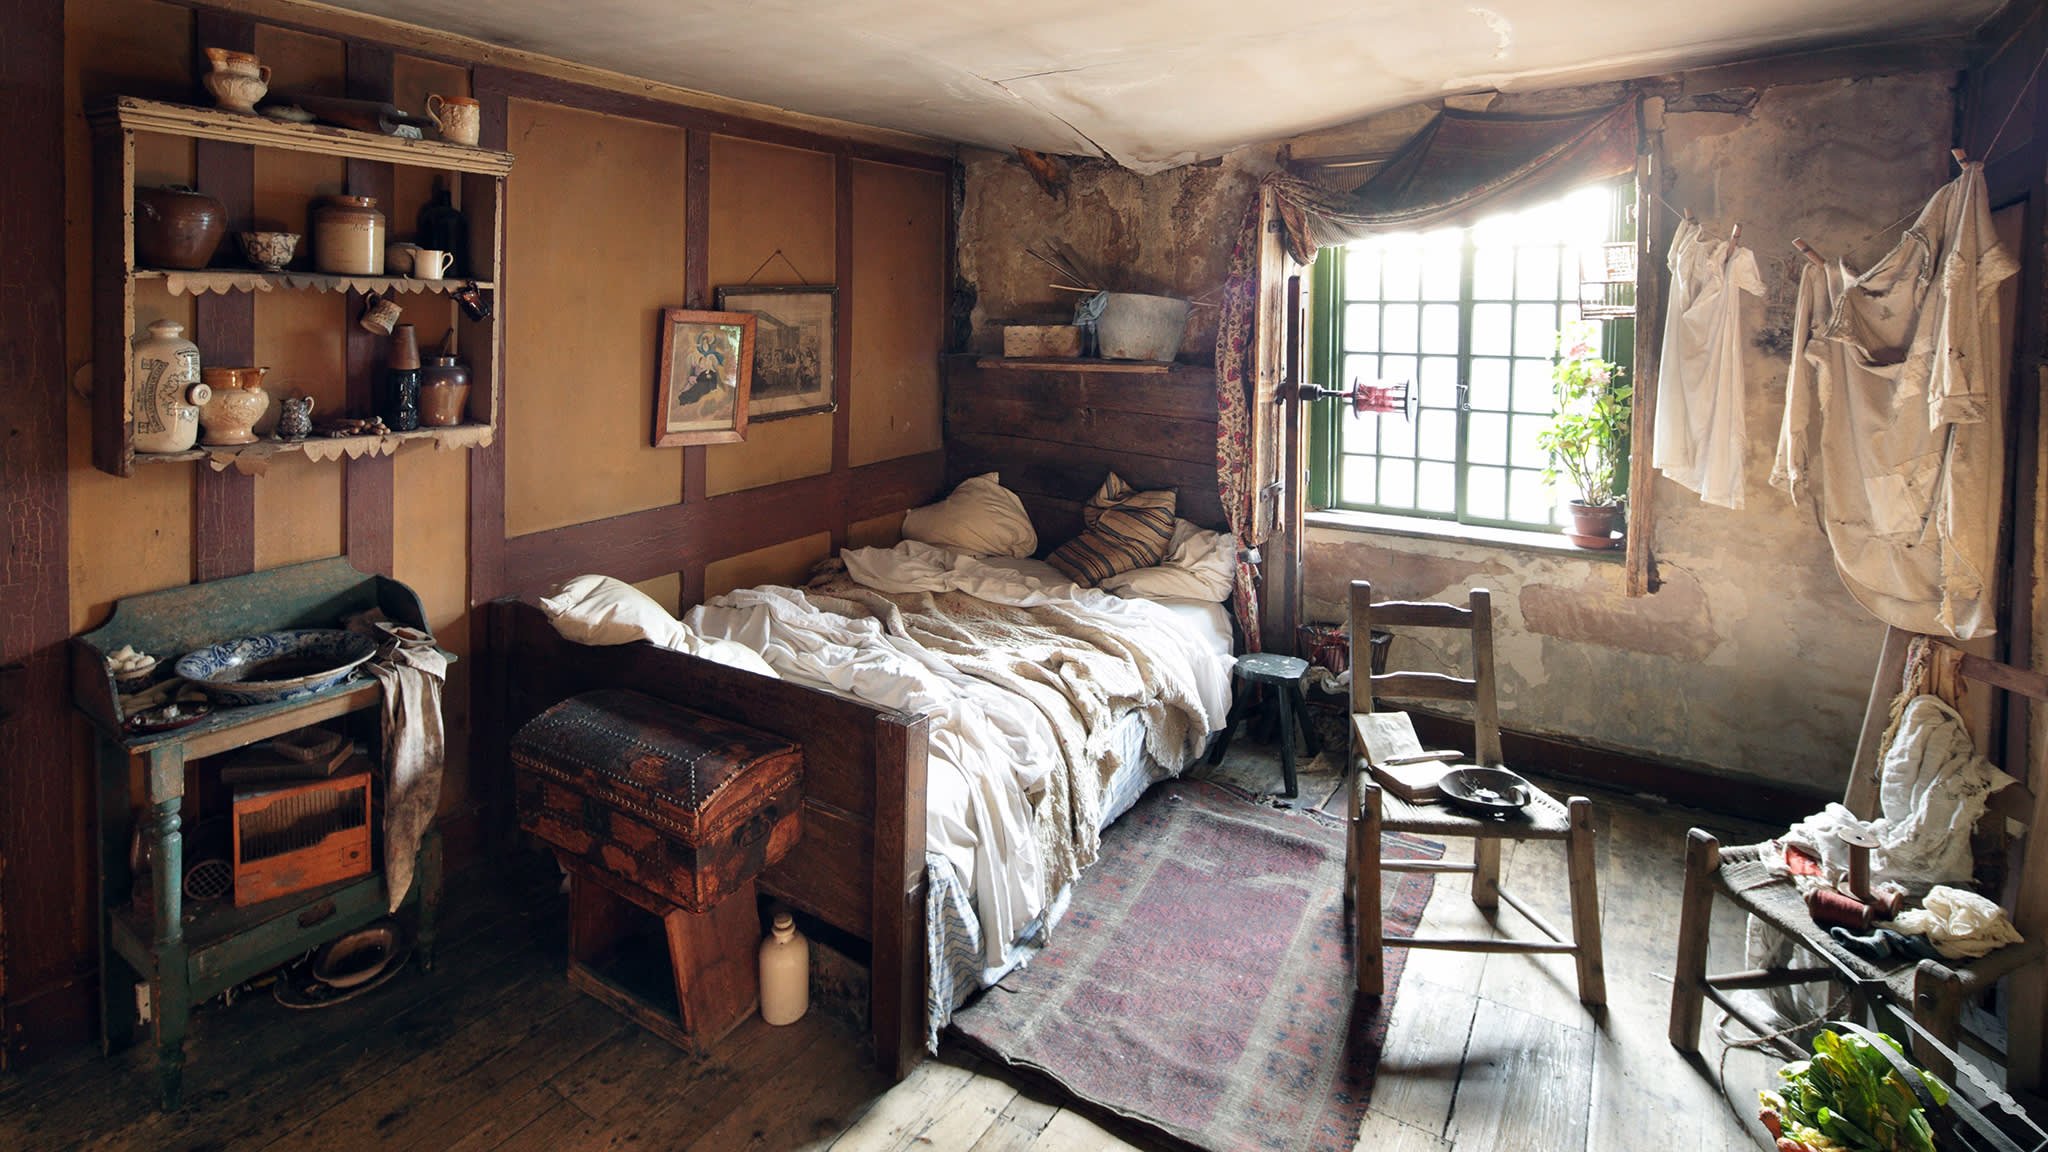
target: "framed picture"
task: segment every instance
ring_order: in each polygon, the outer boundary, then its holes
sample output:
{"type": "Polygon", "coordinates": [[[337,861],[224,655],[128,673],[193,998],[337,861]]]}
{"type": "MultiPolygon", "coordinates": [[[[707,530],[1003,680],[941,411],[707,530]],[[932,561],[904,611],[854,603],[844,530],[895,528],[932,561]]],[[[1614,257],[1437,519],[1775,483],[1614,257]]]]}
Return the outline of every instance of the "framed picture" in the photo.
{"type": "Polygon", "coordinates": [[[749,418],[761,420],[832,410],[835,404],[836,314],[837,291],[834,286],[720,287],[716,299],[721,310],[751,313],[758,319],[749,418]]]}
{"type": "Polygon", "coordinates": [[[749,313],[668,309],[663,312],[652,443],[661,447],[739,442],[745,439],[757,319],[749,313]]]}

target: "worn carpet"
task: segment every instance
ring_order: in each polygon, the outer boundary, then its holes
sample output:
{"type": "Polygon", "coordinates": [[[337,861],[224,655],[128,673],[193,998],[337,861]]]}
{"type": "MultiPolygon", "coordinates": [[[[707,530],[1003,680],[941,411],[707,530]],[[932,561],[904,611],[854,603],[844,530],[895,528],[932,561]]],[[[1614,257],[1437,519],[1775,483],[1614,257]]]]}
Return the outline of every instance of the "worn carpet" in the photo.
{"type": "MultiPolygon", "coordinates": [[[[970,1043],[1006,1062],[1044,1074],[1084,1100],[1212,1152],[1352,1149],[1366,1113],[1394,999],[1357,1000],[1353,993],[1350,933],[1343,903],[1344,838],[1339,821],[1260,805],[1219,784],[1177,781],[1154,788],[1104,837],[1101,859],[1077,883],[1069,912],[1044,953],[957,1013],[953,1025],[970,1043]]],[[[1411,933],[1419,922],[1434,883],[1429,874],[1388,873],[1383,907],[1386,931],[1411,933]]],[[[1441,845],[1389,834],[1385,854],[1437,858],[1441,845]]],[[[1407,950],[1387,953],[1387,987],[1397,990],[1407,950]]]]}

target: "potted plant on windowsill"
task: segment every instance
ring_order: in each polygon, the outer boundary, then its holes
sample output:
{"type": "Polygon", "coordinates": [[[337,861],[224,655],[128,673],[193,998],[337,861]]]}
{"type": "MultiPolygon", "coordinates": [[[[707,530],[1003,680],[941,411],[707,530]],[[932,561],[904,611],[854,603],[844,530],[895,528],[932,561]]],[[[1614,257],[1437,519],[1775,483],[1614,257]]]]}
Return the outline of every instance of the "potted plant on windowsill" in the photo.
{"type": "Polygon", "coordinates": [[[1538,436],[1538,445],[1549,453],[1550,464],[1543,474],[1550,485],[1566,479],[1577,494],[1569,503],[1574,529],[1566,534],[1575,544],[1588,549],[1610,549],[1618,545],[1625,522],[1622,494],[1617,485],[1617,471],[1630,425],[1632,385],[1624,381],[1625,369],[1598,356],[1593,335],[1567,332],[1560,343],[1560,357],[1551,373],[1557,413],[1549,427],[1538,436]]]}

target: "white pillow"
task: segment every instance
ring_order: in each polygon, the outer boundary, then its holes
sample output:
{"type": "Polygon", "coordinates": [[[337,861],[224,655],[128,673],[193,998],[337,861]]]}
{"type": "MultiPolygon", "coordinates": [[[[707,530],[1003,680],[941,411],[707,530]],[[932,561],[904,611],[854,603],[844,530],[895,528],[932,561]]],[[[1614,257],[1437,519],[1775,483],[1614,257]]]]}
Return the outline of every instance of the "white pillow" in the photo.
{"type": "Polygon", "coordinates": [[[1234,586],[1236,563],[1236,541],[1231,533],[1206,531],[1187,521],[1178,519],[1166,555],[1158,565],[1123,572],[1100,581],[1097,586],[1125,598],[1174,598],[1218,602],[1230,600],[1234,586]]]}
{"type": "Polygon", "coordinates": [[[779,679],[779,675],[758,653],[737,642],[701,636],[668,613],[657,601],[628,583],[603,575],[584,575],[566,582],[551,596],[540,599],[540,605],[559,634],[573,642],[599,646],[625,644],[645,639],[659,647],[690,654],[735,668],[779,679]]]}
{"type": "Polygon", "coordinates": [[[1029,557],[1037,550],[1039,540],[1018,496],[999,485],[999,473],[993,472],[963,480],[944,501],[909,510],[903,519],[902,534],[905,538],[978,556],[1029,557]]]}

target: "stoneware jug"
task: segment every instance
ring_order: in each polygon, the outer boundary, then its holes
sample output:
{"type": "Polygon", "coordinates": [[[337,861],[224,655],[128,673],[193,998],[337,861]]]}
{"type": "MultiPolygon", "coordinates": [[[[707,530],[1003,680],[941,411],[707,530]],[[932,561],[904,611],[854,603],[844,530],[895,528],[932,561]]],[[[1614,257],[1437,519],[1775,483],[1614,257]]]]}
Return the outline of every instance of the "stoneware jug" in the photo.
{"type": "Polygon", "coordinates": [[[791,915],[783,911],[775,916],[770,934],[763,940],[759,948],[759,975],[760,1009],[763,1020],[770,1025],[786,1025],[798,1021],[808,1010],[809,974],[809,943],[795,928],[791,915]]]}
{"type": "Polygon", "coordinates": [[[200,412],[203,444],[210,446],[229,446],[253,443],[258,439],[252,428],[268,409],[269,397],[260,384],[267,368],[242,367],[238,368],[206,368],[201,376],[213,393],[200,412]]]}
{"type": "Polygon", "coordinates": [[[316,400],[310,396],[291,396],[280,398],[280,412],[274,431],[277,438],[284,441],[296,441],[305,439],[312,430],[312,414],[316,400]]]}
{"type": "Polygon", "coordinates": [[[210,398],[210,389],[201,380],[200,356],[196,345],[182,338],[182,325],[165,319],[150,323],[147,335],[136,339],[132,354],[134,447],[137,452],[172,453],[192,449],[198,435],[200,408],[210,398]]]}

